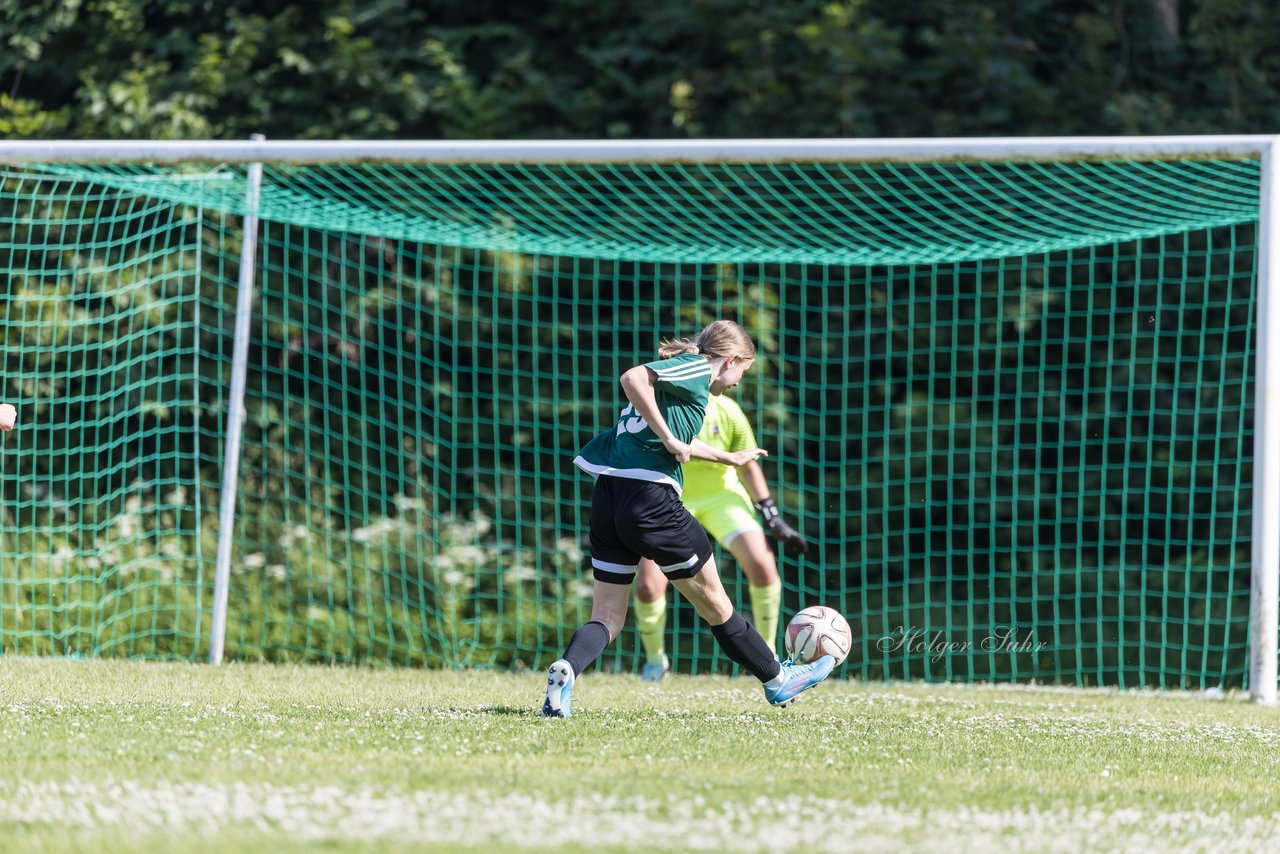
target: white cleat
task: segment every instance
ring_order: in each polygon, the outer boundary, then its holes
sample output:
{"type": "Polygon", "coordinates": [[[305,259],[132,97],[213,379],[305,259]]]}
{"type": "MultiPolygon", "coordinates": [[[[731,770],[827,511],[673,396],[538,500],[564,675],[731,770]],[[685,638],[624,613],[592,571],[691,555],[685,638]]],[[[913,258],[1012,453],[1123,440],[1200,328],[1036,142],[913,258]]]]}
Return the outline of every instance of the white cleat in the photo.
{"type": "Polygon", "coordinates": [[[565,718],[571,717],[571,696],[575,678],[572,668],[567,661],[561,659],[553,663],[548,670],[546,696],[541,711],[542,717],[565,718]]]}

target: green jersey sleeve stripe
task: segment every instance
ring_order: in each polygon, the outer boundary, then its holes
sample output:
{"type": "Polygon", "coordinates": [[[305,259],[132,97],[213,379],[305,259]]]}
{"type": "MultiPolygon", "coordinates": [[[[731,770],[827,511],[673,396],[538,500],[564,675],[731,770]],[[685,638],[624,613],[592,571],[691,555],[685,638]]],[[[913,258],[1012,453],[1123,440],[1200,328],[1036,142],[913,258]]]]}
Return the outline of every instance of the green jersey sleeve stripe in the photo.
{"type": "Polygon", "coordinates": [[[694,361],[689,361],[673,364],[667,363],[665,364],[651,365],[656,372],[663,373],[681,372],[701,370],[710,370],[710,362],[703,359],[698,359],[694,361]]]}
{"type": "Polygon", "coordinates": [[[710,365],[705,363],[702,365],[682,366],[669,370],[654,371],[658,377],[665,381],[688,379],[694,378],[701,375],[711,375],[710,365]]]}

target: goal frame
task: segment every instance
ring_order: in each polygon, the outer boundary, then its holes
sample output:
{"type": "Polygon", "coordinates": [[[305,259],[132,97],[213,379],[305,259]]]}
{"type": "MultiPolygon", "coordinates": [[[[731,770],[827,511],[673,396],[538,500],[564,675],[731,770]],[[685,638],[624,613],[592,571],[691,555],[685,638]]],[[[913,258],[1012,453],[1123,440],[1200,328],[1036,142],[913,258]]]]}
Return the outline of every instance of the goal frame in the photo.
{"type": "MultiPolygon", "coordinates": [[[[1272,706],[1277,700],[1277,645],[1280,626],[1280,378],[1280,346],[1272,339],[1280,326],[1280,299],[1272,291],[1280,280],[1280,135],[1194,135],[1190,136],[1113,137],[689,140],[599,141],[268,141],[258,137],[245,141],[0,140],[0,163],[115,162],[170,164],[185,162],[242,163],[259,173],[263,163],[302,164],[340,163],[513,164],[756,163],[1022,161],[1130,159],[1168,160],[1192,157],[1261,160],[1257,274],[1257,324],[1248,685],[1252,700],[1272,706]]],[[[210,662],[221,663],[231,524],[221,529],[219,551],[210,662]]],[[[238,317],[227,434],[238,437],[243,416],[242,400],[248,325],[238,317]]],[[[223,513],[234,512],[238,446],[229,443],[224,475],[223,513]]],[[[250,247],[249,228],[256,234],[257,185],[250,181],[245,245],[250,247]]],[[[241,280],[238,306],[251,306],[253,264],[241,280]]]]}

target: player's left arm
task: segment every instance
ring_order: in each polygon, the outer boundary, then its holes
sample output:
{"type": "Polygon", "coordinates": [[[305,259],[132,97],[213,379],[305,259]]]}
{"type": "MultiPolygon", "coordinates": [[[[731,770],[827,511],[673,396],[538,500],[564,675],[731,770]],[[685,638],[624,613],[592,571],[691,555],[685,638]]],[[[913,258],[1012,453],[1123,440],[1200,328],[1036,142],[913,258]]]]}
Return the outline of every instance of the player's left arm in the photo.
{"type": "Polygon", "coordinates": [[[808,554],[809,546],[807,539],[781,516],[767,484],[762,468],[757,462],[753,461],[738,468],[738,476],[751,497],[756,508],[760,513],[765,527],[778,539],[782,542],[788,554],[808,554]]]}
{"type": "MultiPolygon", "coordinates": [[[[764,526],[782,543],[788,554],[807,554],[809,547],[807,539],[781,516],[773,498],[761,466],[754,459],[737,468],[739,479],[748,492],[761,515],[764,526]]],[[[755,444],[755,436],[750,424],[741,410],[735,407],[729,420],[731,425],[730,446],[736,447],[743,443],[755,444]]]]}
{"type": "Polygon", "coordinates": [[[760,448],[754,446],[733,451],[722,450],[710,445],[695,437],[690,444],[692,458],[732,466],[739,469],[746,464],[759,466],[755,461],[758,457],[768,456],[768,452],[760,448]]]}

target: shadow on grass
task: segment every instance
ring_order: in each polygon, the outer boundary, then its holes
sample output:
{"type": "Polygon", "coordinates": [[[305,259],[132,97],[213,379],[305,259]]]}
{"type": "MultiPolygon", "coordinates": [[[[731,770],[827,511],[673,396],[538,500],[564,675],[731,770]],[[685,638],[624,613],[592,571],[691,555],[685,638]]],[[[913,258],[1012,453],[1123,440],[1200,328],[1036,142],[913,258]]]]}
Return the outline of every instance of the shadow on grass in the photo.
{"type": "Polygon", "coordinates": [[[531,708],[504,706],[482,706],[477,709],[479,713],[497,716],[512,716],[529,717],[538,716],[537,710],[531,708]]]}
{"type": "Polygon", "coordinates": [[[476,707],[430,706],[425,707],[424,711],[443,716],[456,716],[460,717],[480,715],[526,717],[537,716],[538,712],[533,708],[506,706],[480,706],[476,707]]]}

